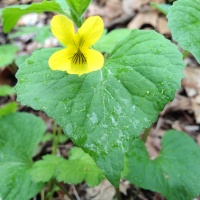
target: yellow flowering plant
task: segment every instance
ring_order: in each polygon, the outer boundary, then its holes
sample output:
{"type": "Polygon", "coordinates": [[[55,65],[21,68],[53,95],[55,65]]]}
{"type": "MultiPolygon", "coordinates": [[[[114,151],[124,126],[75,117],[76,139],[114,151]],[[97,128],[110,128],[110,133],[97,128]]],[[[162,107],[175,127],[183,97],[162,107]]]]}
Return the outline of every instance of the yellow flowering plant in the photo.
{"type": "Polygon", "coordinates": [[[99,52],[95,50],[90,48],[97,40],[99,40],[103,32],[104,28],[103,20],[98,16],[93,16],[88,18],[78,30],[75,34],[74,26],[72,21],[66,17],[62,15],[58,15],[52,18],[51,24],[51,28],[52,32],[62,44],[66,46],[66,48],[58,51],[53,54],[49,59],[49,65],[52,70],[56,70],[65,71],[70,74],[77,74],[78,76],[98,70],[102,68],[104,64],[104,59],[103,55],[99,52]]]}
{"type": "MultiPolygon", "coordinates": [[[[173,131],[168,131],[163,138],[162,149],[159,156],[153,160],[149,159],[148,152],[144,143],[149,133],[149,129],[168,102],[173,100],[175,93],[180,87],[184,65],[181,54],[175,45],[158,33],[151,30],[138,30],[118,29],[105,34],[103,19],[99,16],[84,17],[84,12],[92,0],[57,0],[37,2],[29,5],[6,8],[2,10],[2,16],[5,33],[12,29],[19,18],[24,14],[35,12],[39,13],[48,11],[56,13],[50,23],[51,32],[61,43],[61,47],[45,48],[34,51],[32,55],[19,63],[19,68],[16,76],[18,81],[16,86],[17,100],[23,104],[31,107],[36,110],[41,110],[54,120],[51,137],[52,143],[52,154],[44,156],[32,164],[31,160],[37,144],[43,142],[42,137],[45,127],[41,119],[21,113],[15,113],[7,117],[3,109],[3,116],[0,120],[0,199],[12,200],[16,199],[25,200],[33,197],[46,186],[41,195],[41,199],[52,199],[55,188],[59,187],[68,196],[64,183],[77,184],[83,182],[92,187],[97,185],[104,179],[108,179],[116,189],[116,194],[119,194],[119,185],[121,178],[128,180],[136,186],[161,193],[168,199],[172,200],[183,199],[191,199],[199,194],[200,162],[200,156],[199,147],[189,138],[181,132],[173,131]],[[70,150],[68,159],[60,155],[61,132],[65,133],[64,144],[66,144],[66,138],[70,138],[75,147],[70,150]]],[[[179,0],[169,11],[169,24],[175,34],[176,38],[184,48],[190,43],[184,41],[188,33],[187,22],[181,30],[177,20],[176,11],[188,4],[196,11],[191,18],[186,15],[191,25],[198,23],[198,17],[200,8],[198,0],[179,0]],[[180,37],[182,33],[185,37],[180,37]]],[[[192,44],[191,48],[195,55],[199,56],[198,45],[194,46],[199,30],[194,25],[192,37],[188,37],[192,44]]],[[[184,9],[188,15],[191,10],[184,9]]],[[[120,199],[119,195],[115,197],[120,199]]]]}

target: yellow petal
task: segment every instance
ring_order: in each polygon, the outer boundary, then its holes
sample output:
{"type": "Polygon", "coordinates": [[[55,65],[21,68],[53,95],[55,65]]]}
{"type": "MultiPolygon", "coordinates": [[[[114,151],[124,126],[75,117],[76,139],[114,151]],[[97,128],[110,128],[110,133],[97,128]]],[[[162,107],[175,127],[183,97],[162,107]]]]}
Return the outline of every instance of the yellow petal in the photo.
{"type": "Polygon", "coordinates": [[[48,63],[50,67],[52,70],[56,70],[67,71],[71,66],[71,59],[69,59],[73,56],[73,52],[71,48],[66,48],[62,50],[60,50],[58,51],[51,55],[51,56],[48,61],[48,63]]]}
{"type": "Polygon", "coordinates": [[[90,72],[98,70],[102,68],[104,64],[104,58],[102,54],[95,50],[87,49],[81,49],[86,59],[86,63],[75,63],[71,62],[71,67],[66,71],[70,74],[78,74],[76,75],[81,76],[83,74],[90,73],[90,72]]]}
{"type": "Polygon", "coordinates": [[[83,63],[71,63],[71,67],[67,70],[67,73],[72,74],[78,74],[76,75],[81,76],[83,74],[89,73],[90,72],[88,67],[87,64],[83,63]]]}
{"type": "Polygon", "coordinates": [[[71,20],[66,17],[63,15],[55,15],[51,21],[51,30],[55,37],[63,44],[67,46],[74,46],[74,39],[75,33],[74,26],[71,20]]]}
{"type": "Polygon", "coordinates": [[[86,20],[78,31],[79,40],[79,44],[80,46],[89,47],[93,45],[96,41],[100,39],[100,38],[103,33],[104,28],[104,24],[102,18],[98,16],[93,16],[86,19],[86,20]]]}
{"type": "Polygon", "coordinates": [[[104,59],[103,55],[99,52],[95,50],[89,49],[88,48],[87,52],[83,52],[85,53],[86,60],[87,58],[88,70],[91,71],[89,72],[94,71],[101,69],[104,65],[104,59]]]}

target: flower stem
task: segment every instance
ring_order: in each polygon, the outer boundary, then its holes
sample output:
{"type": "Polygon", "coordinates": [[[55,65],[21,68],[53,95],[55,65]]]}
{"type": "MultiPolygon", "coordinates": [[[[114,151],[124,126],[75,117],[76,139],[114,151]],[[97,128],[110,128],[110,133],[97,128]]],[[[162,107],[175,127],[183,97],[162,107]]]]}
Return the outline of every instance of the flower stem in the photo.
{"type": "Polygon", "coordinates": [[[143,141],[145,143],[149,134],[150,130],[151,127],[147,128],[144,130],[144,133],[141,137],[141,138],[143,141]]]}
{"type": "Polygon", "coordinates": [[[117,200],[122,200],[121,195],[119,190],[119,186],[118,188],[115,188],[117,200]]]}
{"type": "Polygon", "coordinates": [[[61,183],[57,182],[56,183],[56,184],[68,198],[70,200],[72,200],[73,199],[71,195],[70,195],[66,189],[61,183]]]}
{"type": "Polygon", "coordinates": [[[45,200],[45,192],[43,188],[41,191],[41,200],[45,200]]]}
{"type": "Polygon", "coordinates": [[[45,199],[49,200],[53,200],[53,195],[54,191],[53,191],[55,183],[55,180],[53,179],[49,181],[48,186],[48,192],[45,199]]]}
{"type": "Polygon", "coordinates": [[[52,154],[55,155],[56,155],[57,149],[58,148],[59,140],[62,130],[59,126],[57,131],[57,124],[54,120],[53,127],[53,134],[52,149],[52,154]]]}
{"type": "Polygon", "coordinates": [[[183,60],[186,58],[189,53],[187,50],[185,50],[182,52],[183,58],[183,60]]]}

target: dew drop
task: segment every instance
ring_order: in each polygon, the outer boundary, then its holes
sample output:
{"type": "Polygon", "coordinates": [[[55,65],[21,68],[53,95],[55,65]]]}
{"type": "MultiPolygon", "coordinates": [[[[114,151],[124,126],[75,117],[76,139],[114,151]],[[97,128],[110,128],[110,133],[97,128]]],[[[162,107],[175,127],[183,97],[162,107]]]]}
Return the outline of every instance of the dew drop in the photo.
{"type": "Polygon", "coordinates": [[[97,114],[93,112],[91,115],[87,115],[87,118],[88,116],[92,124],[97,124],[98,122],[98,118],[97,114]]]}
{"type": "Polygon", "coordinates": [[[71,135],[72,131],[72,126],[69,122],[66,126],[66,133],[69,135],[71,135]]]}
{"type": "Polygon", "coordinates": [[[118,124],[114,118],[115,117],[111,116],[111,120],[113,125],[115,126],[119,125],[118,124]]]}
{"type": "Polygon", "coordinates": [[[168,75],[168,79],[171,79],[173,77],[169,76],[168,75]]]}
{"type": "Polygon", "coordinates": [[[27,61],[28,64],[34,64],[34,61],[29,59],[27,61]]]}

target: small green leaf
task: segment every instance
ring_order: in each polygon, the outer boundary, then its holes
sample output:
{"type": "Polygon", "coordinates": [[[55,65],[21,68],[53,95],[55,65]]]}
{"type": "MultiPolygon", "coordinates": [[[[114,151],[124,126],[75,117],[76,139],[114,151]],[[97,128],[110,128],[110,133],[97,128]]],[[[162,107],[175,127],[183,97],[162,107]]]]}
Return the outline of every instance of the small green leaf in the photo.
{"type": "Polygon", "coordinates": [[[66,135],[62,134],[59,136],[59,143],[65,143],[68,139],[68,137],[66,135]]]}
{"type": "Polygon", "coordinates": [[[200,151],[198,145],[190,137],[185,134],[181,132],[175,131],[167,131],[162,140],[162,149],[159,156],[156,159],[152,160],[149,158],[148,153],[144,144],[140,139],[133,141],[129,151],[126,156],[127,158],[127,167],[129,171],[126,177],[129,181],[139,187],[140,187],[161,193],[169,200],[190,200],[200,194],[200,172],[199,168],[200,164],[200,151]]]}
{"type": "Polygon", "coordinates": [[[50,30],[50,26],[37,27],[33,26],[27,26],[25,27],[18,27],[15,32],[8,35],[9,39],[13,39],[19,37],[23,35],[32,34],[34,34],[33,39],[33,40],[42,43],[40,44],[44,44],[45,40],[48,38],[52,37],[53,35],[50,30]]]}
{"type": "Polygon", "coordinates": [[[20,55],[22,56],[18,56],[15,61],[16,66],[18,67],[22,65],[26,60],[29,56],[30,55],[20,55]]]}
{"type": "Polygon", "coordinates": [[[6,116],[0,119],[0,182],[1,187],[0,191],[0,195],[1,199],[10,200],[24,200],[29,199],[37,194],[42,188],[44,184],[36,183],[31,180],[30,169],[32,165],[32,155],[36,147],[41,139],[45,129],[45,125],[41,119],[29,114],[23,113],[15,113],[6,116]]]}
{"type": "Polygon", "coordinates": [[[5,67],[12,63],[15,57],[16,52],[18,51],[18,47],[14,45],[7,44],[5,45],[0,45],[0,68],[3,67],[5,67]]]}
{"type": "Polygon", "coordinates": [[[175,2],[171,8],[167,16],[168,20],[169,28],[171,30],[172,34],[174,40],[177,41],[182,48],[192,53],[199,63],[200,63],[200,35],[199,37],[200,29],[200,4],[199,0],[180,0],[175,2]]]}
{"type": "MultiPolygon", "coordinates": [[[[21,5],[11,6],[4,9],[3,8],[2,15],[3,29],[5,33],[8,33],[15,25],[21,16],[22,16],[29,13],[42,13],[47,11],[50,12],[55,12],[63,14],[67,15],[66,14],[68,13],[65,13],[61,6],[63,4],[58,4],[55,0],[51,1],[48,1],[44,0],[43,2],[39,3],[33,3],[29,5],[21,5]]],[[[64,7],[65,9],[66,12],[66,7],[64,7]]]]}
{"type": "Polygon", "coordinates": [[[92,187],[98,185],[101,181],[105,177],[102,171],[98,168],[93,160],[89,155],[85,153],[79,148],[74,147],[70,151],[69,161],[61,157],[59,157],[52,155],[47,155],[43,157],[43,160],[37,161],[34,165],[32,169],[32,176],[35,181],[40,182],[47,182],[51,179],[54,178],[58,180],[56,181],[62,182],[60,181],[70,184],[76,184],[81,183],[84,179],[88,185],[92,187]]]}
{"type": "Polygon", "coordinates": [[[45,143],[52,140],[53,138],[53,134],[49,133],[46,133],[43,137],[41,141],[41,142],[45,143]]]}
{"type": "MultiPolygon", "coordinates": [[[[59,3],[60,8],[64,11],[66,15],[69,15],[69,7],[67,3],[66,4],[66,0],[54,0],[58,5],[59,3]]],[[[61,14],[63,13],[61,12],[60,12],[61,14]]]]}
{"type": "Polygon", "coordinates": [[[151,6],[153,6],[154,7],[165,15],[167,15],[171,6],[170,4],[156,4],[158,3],[151,2],[151,6]]]}
{"type": "Polygon", "coordinates": [[[7,104],[3,107],[0,107],[0,118],[6,115],[16,112],[18,108],[18,106],[16,102],[12,102],[7,104]]]}
{"type": "Polygon", "coordinates": [[[8,85],[2,85],[4,86],[0,86],[0,97],[9,95],[13,95],[15,92],[14,87],[12,87],[8,85]]]}
{"type": "Polygon", "coordinates": [[[125,29],[125,28],[123,29],[117,29],[112,31],[105,35],[96,43],[95,43],[93,47],[97,50],[101,52],[110,53],[118,42],[130,34],[131,30],[129,29],[125,29]]]}
{"type": "MultiPolygon", "coordinates": [[[[56,137],[54,136],[52,136],[54,135],[50,133],[46,133],[42,139],[42,142],[45,143],[45,142],[50,141],[54,138],[53,137],[56,137]]],[[[69,138],[65,135],[61,134],[62,135],[56,136],[57,138],[58,136],[58,141],[59,143],[63,143],[67,141],[68,139],[69,138]]]]}
{"type": "Polygon", "coordinates": [[[76,15],[81,16],[85,11],[89,5],[91,1],[92,0],[75,0],[77,1],[71,0],[66,0],[67,3],[70,8],[76,15]]]}
{"type": "Polygon", "coordinates": [[[133,30],[129,35],[117,44],[102,69],[79,77],[76,75],[69,75],[65,72],[53,71],[48,67],[48,58],[58,49],[45,49],[35,52],[19,69],[16,76],[18,80],[16,88],[18,96],[18,100],[22,103],[37,109],[44,110],[49,116],[54,118],[64,130],[65,134],[73,140],[77,146],[82,147],[95,161],[98,167],[103,170],[111,183],[117,186],[119,182],[124,163],[124,155],[129,149],[130,143],[137,137],[139,137],[143,130],[151,125],[157,118],[160,111],[162,111],[166,103],[173,100],[175,92],[180,86],[180,82],[183,75],[183,66],[182,56],[175,45],[172,44],[161,35],[153,31],[145,31],[133,30]]]}

